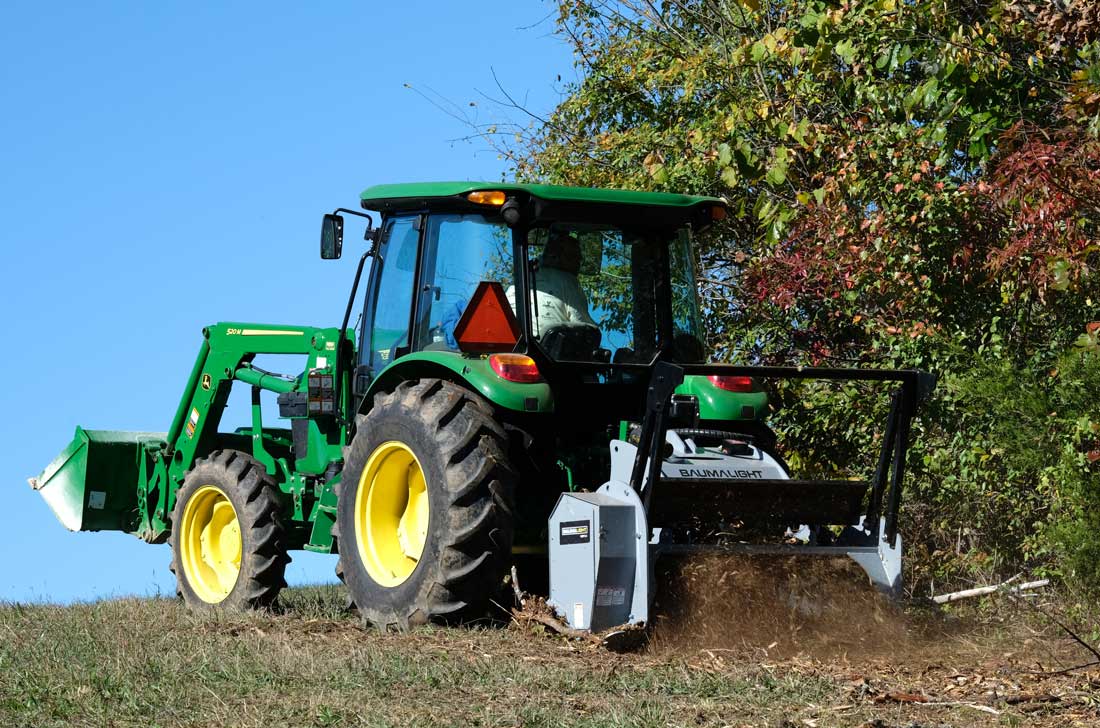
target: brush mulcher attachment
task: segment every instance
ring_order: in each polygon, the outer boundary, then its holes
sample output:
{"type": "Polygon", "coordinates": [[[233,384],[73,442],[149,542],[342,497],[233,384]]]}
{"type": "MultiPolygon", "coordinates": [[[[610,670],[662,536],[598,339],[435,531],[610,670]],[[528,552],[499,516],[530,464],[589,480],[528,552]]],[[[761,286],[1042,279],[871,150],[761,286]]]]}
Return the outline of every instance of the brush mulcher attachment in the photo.
{"type": "Polygon", "coordinates": [[[918,371],[747,367],[681,366],[657,363],[648,389],[646,413],[637,442],[611,441],[611,478],[594,492],[563,493],[549,518],[550,604],[574,629],[598,632],[615,626],[647,624],[653,599],[653,564],[662,554],[723,553],[834,556],[849,556],[864,570],[874,586],[893,597],[901,594],[902,545],[897,523],[911,421],[919,402],[931,392],[935,379],[918,371]],[[696,403],[672,394],[687,373],[842,380],[897,381],[900,385],[893,394],[874,481],[791,479],[782,461],[750,438],[677,426],[697,419],[696,403]],[[787,543],[747,543],[742,533],[730,533],[729,524],[787,525],[787,543]],[[825,526],[842,526],[838,536],[825,526]]]}

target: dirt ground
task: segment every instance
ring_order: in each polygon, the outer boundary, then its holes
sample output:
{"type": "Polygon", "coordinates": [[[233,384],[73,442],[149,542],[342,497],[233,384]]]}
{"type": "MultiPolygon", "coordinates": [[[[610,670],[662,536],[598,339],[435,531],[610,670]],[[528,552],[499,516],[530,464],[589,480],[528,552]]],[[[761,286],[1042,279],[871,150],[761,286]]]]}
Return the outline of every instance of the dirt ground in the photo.
{"type": "Polygon", "coordinates": [[[961,605],[949,610],[930,605],[898,604],[869,588],[861,570],[847,559],[706,557],[669,564],[660,572],[656,620],[643,653],[652,660],[694,655],[695,663],[718,666],[750,662],[780,670],[827,676],[838,686],[845,702],[825,708],[815,717],[799,719],[802,725],[847,725],[844,713],[872,705],[875,716],[864,725],[975,725],[984,723],[1034,725],[1100,725],[1100,664],[1082,667],[1098,658],[1029,605],[1005,598],[983,613],[961,605]],[[947,720],[940,708],[951,708],[956,720],[947,720]]]}
{"type": "MultiPolygon", "coordinates": [[[[384,634],[364,626],[345,607],[345,593],[337,586],[286,589],[277,613],[191,613],[174,599],[123,599],[68,606],[0,604],[0,726],[471,726],[758,726],[762,728],[942,728],[946,726],[1100,726],[1100,669],[1095,656],[1030,607],[1005,599],[945,610],[892,604],[869,591],[862,573],[842,563],[715,558],[680,563],[662,572],[655,624],[645,640],[628,652],[616,652],[587,640],[562,637],[531,621],[509,620],[457,628],[428,627],[405,634],[384,634]]],[[[1035,600],[1053,609],[1057,601],[1047,593],[1035,600]]]]}
{"type": "Polygon", "coordinates": [[[824,678],[838,687],[839,704],[810,706],[778,725],[942,726],[957,725],[1100,726],[1100,659],[1037,609],[1016,599],[986,600],[980,610],[959,604],[947,609],[929,604],[899,604],[868,588],[866,578],[852,561],[841,559],[712,556],[664,564],[659,573],[654,623],[644,644],[634,651],[635,665],[683,660],[690,668],[721,671],[755,665],[766,671],[824,678]]]}

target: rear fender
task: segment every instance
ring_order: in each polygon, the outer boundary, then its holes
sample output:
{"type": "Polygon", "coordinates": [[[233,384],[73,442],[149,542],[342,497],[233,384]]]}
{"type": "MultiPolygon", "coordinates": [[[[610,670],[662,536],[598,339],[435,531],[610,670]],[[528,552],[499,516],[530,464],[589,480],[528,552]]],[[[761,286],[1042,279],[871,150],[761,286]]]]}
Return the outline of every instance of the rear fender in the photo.
{"type": "Polygon", "coordinates": [[[762,420],[767,413],[768,397],[766,392],[755,383],[752,392],[734,392],[718,388],[707,376],[689,375],[684,377],[684,382],[674,390],[679,394],[692,395],[698,398],[701,420],[718,422],[723,421],[747,421],[762,420]]]}
{"type": "Polygon", "coordinates": [[[525,384],[506,381],[494,372],[488,363],[488,356],[474,356],[448,351],[430,351],[410,354],[402,357],[384,369],[378,377],[373,380],[359,408],[361,414],[370,410],[375,393],[393,391],[402,381],[432,378],[448,380],[477,393],[499,408],[526,413],[548,413],[554,410],[554,402],[550,386],[545,382],[525,384]]]}

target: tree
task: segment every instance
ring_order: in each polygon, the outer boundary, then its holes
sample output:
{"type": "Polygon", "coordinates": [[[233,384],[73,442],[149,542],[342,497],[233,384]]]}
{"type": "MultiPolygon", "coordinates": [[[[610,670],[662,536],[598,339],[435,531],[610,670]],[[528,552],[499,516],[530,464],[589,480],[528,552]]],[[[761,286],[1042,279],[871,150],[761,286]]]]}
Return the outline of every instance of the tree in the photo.
{"type": "MultiPolygon", "coordinates": [[[[915,535],[930,555],[958,542],[957,520],[968,522],[975,551],[1011,562],[1048,552],[1044,539],[1059,493],[1034,494],[1033,471],[1015,471],[990,433],[998,413],[971,409],[989,365],[1007,366],[1019,381],[1050,389],[1049,372],[1083,334],[1100,298],[1097,237],[1100,191],[1100,18],[1094,4],[974,0],[827,2],[820,0],[561,0],[557,27],[574,47],[580,76],[551,115],[504,149],[520,178],[575,184],[687,191],[727,196],[737,213],[700,243],[700,284],[715,357],[740,361],[915,366],[940,371],[944,382],[923,420],[912,501],[915,535]]],[[[779,393],[785,441],[794,459],[841,471],[874,441],[871,406],[821,408],[838,395],[811,385],[793,385],[779,393]],[[845,435],[843,446],[820,439],[829,426],[845,435]]]]}

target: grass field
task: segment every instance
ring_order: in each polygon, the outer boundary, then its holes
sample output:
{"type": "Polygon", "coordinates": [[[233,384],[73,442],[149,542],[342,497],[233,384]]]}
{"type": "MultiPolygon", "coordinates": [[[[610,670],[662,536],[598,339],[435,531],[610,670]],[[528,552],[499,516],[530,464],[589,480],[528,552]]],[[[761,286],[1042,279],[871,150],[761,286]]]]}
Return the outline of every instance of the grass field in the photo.
{"type": "Polygon", "coordinates": [[[684,647],[664,643],[623,655],[514,624],[424,629],[408,634],[383,634],[361,627],[356,617],[343,609],[343,592],[336,587],[287,589],[278,614],[191,614],[173,599],[121,599],[65,607],[8,605],[0,606],[0,726],[367,726],[380,725],[533,726],[758,726],[807,728],[837,726],[1100,725],[1100,672],[1095,667],[1055,674],[1051,671],[1087,661],[1088,653],[1075,652],[1054,632],[985,627],[943,637],[923,646],[901,645],[892,656],[888,645],[862,656],[849,654],[772,656],[767,645],[738,644],[684,647]]]}

